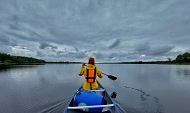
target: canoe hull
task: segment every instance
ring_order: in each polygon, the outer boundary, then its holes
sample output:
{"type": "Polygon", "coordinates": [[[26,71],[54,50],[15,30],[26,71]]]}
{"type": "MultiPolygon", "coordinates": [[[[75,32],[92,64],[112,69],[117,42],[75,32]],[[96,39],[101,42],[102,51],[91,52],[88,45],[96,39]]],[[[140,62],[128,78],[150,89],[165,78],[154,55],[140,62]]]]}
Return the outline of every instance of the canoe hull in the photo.
{"type": "Polygon", "coordinates": [[[88,109],[95,108],[93,109],[97,108],[101,108],[103,113],[105,112],[106,113],[119,113],[119,109],[118,111],[117,107],[112,99],[105,89],[104,89],[100,83],[98,81],[99,89],[100,90],[89,90],[95,92],[98,94],[99,94],[104,97],[105,101],[103,105],[102,104],[100,105],[96,105],[80,106],[74,106],[75,101],[74,103],[74,101],[78,91],[82,89],[82,87],[80,88],[79,89],[74,95],[71,99],[64,112],[65,113],[84,113],[84,111],[79,110],[82,109],[88,109]]]}

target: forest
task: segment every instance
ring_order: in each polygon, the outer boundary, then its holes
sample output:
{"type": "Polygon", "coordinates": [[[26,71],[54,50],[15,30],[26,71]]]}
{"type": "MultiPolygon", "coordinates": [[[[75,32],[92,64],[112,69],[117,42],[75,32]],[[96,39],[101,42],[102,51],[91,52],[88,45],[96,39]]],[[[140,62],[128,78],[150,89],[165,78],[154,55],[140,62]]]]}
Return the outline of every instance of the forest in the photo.
{"type": "Polygon", "coordinates": [[[11,64],[15,64],[13,63],[20,64],[24,64],[27,63],[25,64],[30,63],[45,63],[45,61],[43,60],[38,59],[30,57],[17,56],[13,56],[5,53],[0,53],[0,63],[2,63],[9,64],[7,63],[11,64]]]}

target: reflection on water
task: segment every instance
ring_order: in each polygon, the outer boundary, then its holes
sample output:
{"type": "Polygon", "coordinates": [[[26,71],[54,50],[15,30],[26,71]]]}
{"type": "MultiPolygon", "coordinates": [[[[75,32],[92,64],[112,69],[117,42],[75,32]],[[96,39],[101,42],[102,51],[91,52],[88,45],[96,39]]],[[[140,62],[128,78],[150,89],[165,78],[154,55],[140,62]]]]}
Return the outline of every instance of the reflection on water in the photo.
{"type": "MultiPolygon", "coordinates": [[[[186,65],[185,66],[179,65],[148,65],[140,64],[142,65],[134,64],[97,64],[98,68],[103,72],[107,74],[117,76],[117,80],[113,81],[106,76],[101,79],[97,78],[98,80],[107,91],[114,96],[112,92],[115,92],[117,98],[113,98],[113,99],[121,112],[136,113],[188,113],[190,110],[189,105],[190,107],[190,92],[189,88],[190,82],[190,66],[186,65]]],[[[4,113],[17,112],[31,113],[42,112],[48,112],[59,113],[63,112],[67,104],[72,96],[75,92],[82,84],[84,80],[83,75],[82,77],[78,76],[81,66],[80,64],[49,64],[47,65],[43,65],[7,66],[0,66],[0,91],[1,89],[0,98],[0,112],[4,113]]]]}
{"type": "Polygon", "coordinates": [[[190,76],[190,70],[186,69],[183,70],[179,69],[177,71],[178,75],[183,75],[187,77],[190,76]]]}
{"type": "Polygon", "coordinates": [[[11,68],[11,65],[0,64],[0,72],[3,71],[5,71],[9,68],[11,68]]]}
{"type": "Polygon", "coordinates": [[[17,69],[20,68],[18,69],[25,68],[30,68],[38,66],[41,66],[39,65],[18,65],[4,64],[0,64],[0,73],[2,71],[6,71],[12,69],[17,69]]]}
{"type": "MultiPolygon", "coordinates": [[[[75,81],[77,78],[76,74],[77,70],[71,70],[76,68],[74,67],[76,66],[66,65],[38,65],[26,66],[22,66],[18,65],[20,66],[14,66],[10,68],[0,72],[0,87],[1,91],[0,96],[0,112],[5,113],[16,112],[20,113],[21,112],[26,113],[47,112],[52,111],[56,113],[64,110],[64,105],[65,107],[71,97],[81,84],[80,80],[75,81]],[[74,85],[71,84],[73,83],[74,85]]],[[[80,66],[78,69],[79,70],[80,66]]]]}
{"type": "Polygon", "coordinates": [[[183,70],[190,70],[190,66],[186,65],[187,66],[177,65],[137,65],[133,64],[125,65],[121,65],[117,64],[119,65],[109,65],[107,68],[107,65],[100,65],[103,72],[107,73],[110,72],[118,77],[117,81],[113,82],[111,82],[107,79],[106,81],[105,79],[100,83],[109,91],[107,92],[112,92],[113,90],[117,92],[117,98],[115,99],[121,108],[130,113],[148,113],[146,112],[153,113],[157,112],[168,113],[186,113],[190,111],[189,104],[190,106],[190,96],[189,98],[190,92],[189,88],[190,82],[190,78],[183,75],[185,73],[181,73],[183,76],[178,77],[180,76],[177,72],[178,69],[183,70]]]}

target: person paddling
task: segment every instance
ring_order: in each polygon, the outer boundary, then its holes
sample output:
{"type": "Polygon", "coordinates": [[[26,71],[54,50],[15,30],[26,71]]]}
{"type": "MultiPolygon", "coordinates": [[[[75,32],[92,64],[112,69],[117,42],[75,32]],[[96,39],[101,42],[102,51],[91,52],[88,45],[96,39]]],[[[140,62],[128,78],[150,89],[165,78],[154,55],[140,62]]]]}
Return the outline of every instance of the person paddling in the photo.
{"type": "Polygon", "coordinates": [[[104,77],[103,76],[101,72],[99,70],[95,65],[95,61],[94,58],[89,58],[89,61],[87,66],[85,68],[85,64],[82,64],[81,71],[80,69],[79,76],[80,76],[84,75],[85,77],[84,83],[83,85],[83,89],[86,90],[96,90],[98,88],[98,84],[96,78],[98,76],[100,78],[104,77]]]}

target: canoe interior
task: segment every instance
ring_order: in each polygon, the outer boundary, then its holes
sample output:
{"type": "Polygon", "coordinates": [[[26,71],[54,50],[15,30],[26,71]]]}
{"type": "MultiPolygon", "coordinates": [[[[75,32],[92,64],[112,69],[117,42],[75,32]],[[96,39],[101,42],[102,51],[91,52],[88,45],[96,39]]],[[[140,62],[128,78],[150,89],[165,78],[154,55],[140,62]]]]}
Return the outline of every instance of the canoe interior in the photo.
{"type": "MultiPolygon", "coordinates": [[[[107,92],[102,86],[98,81],[99,87],[101,90],[102,91],[94,91],[97,93],[103,96],[106,102],[105,101],[105,105],[114,104],[114,106],[108,107],[104,107],[102,111],[102,113],[119,113],[119,111],[118,111],[116,106],[111,98],[107,92]],[[108,112],[109,111],[111,112],[108,112]]],[[[64,113],[88,113],[80,110],[66,109],[64,113]]],[[[68,107],[74,107],[73,102],[74,104],[74,100],[75,94],[72,99],[68,105],[68,107]]]]}

